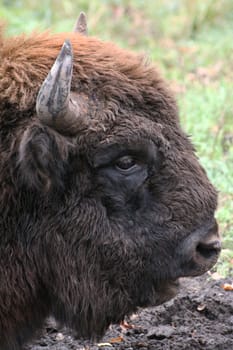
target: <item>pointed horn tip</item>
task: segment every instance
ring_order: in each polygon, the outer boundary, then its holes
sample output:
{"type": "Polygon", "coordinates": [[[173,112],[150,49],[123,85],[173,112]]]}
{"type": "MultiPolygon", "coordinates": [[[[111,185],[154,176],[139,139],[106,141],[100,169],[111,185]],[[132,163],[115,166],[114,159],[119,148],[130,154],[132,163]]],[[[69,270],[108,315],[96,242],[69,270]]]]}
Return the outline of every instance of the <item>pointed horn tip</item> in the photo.
{"type": "Polygon", "coordinates": [[[70,39],[66,39],[63,44],[62,49],[64,48],[65,49],[69,49],[67,50],[72,51],[72,45],[70,39]]]}
{"type": "Polygon", "coordinates": [[[60,61],[64,59],[64,57],[66,57],[70,56],[72,59],[73,55],[73,51],[71,41],[68,39],[66,39],[63,44],[61,48],[60,52],[58,56],[58,60],[60,61]]]}
{"type": "Polygon", "coordinates": [[[79,33],[85,36],[87,36],[88,32],[87,27],[87,21],[86,14],[84,12],[80,12],[80,13],[76,21],[76,23],[74,27],[74,32],[79,33]]]}
{"type": "Polygon", "coordinates": [[[84,20],[86,19],[86,15],[85,12],[81,11],[79,15],[80,20],[81,19],[85,19],[84,20]]]}

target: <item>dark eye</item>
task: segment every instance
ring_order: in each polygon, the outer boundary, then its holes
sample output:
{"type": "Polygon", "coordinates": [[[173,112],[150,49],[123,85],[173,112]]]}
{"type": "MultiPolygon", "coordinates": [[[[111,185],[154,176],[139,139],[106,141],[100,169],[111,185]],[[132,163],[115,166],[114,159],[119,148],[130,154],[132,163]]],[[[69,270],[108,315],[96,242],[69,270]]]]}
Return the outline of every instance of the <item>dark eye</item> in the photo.
{"type": "Polygon", "coordinates": [[[135,160],[130,156],[124,156],[120,158],[115,162],[115,167],[120,170],[123,171],[131,170],[136,164],[135,160]]]}

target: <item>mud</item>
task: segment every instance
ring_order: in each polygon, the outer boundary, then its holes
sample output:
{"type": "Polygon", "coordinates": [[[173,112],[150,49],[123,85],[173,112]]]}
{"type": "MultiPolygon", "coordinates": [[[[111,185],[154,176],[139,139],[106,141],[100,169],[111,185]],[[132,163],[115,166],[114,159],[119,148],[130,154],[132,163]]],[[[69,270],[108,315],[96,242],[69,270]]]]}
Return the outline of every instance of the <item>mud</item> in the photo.
{"type": "Polygon", "coordinates": [[[91,343],[87,341],[74,339],[70,331],[63,329],[59,329],[53,320],[49,320],[45,326],[40,337],[33,343],[24,348],[27,350],[124,350],[150,350],[154,349],[173,350],[205,349],[206,350],[229,350],[233,349],[233,291],[226,291],[221,287],[225,283],[231,283],[232,279],[220,280],[215,281],[207,274],[204,276],[192,279],[183,279],[181,282],[181,290],[177,297],[158,307],[141,310],[127,319],[123,325],[112,325],[100,343],[91,343]]]}

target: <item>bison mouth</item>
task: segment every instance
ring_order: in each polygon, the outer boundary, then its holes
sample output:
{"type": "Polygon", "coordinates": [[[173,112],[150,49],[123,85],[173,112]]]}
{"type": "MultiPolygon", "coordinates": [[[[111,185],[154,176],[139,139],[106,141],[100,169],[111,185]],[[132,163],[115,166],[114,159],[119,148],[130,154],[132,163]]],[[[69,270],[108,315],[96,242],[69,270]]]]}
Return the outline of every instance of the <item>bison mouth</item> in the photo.
{"type": "Polygon", "coordinates": [[[168,301],[176,296],[179,290],[180,282],[179,284],[179,279],[175,279],[177,280],[164,281],[153,287],[150,293],[147,298],[140,301],[140,305],[137,305],[140,307],[157,306],[164,303],[168,301]]]}
{"type": "MultiPolygon", "coordinates": [[[[218,226],[216,221],[213,219],[207,222],[206,224],[202,225],[187,235],[174,249],[174,254],[168,262],[167,258],[167,264],[160,272],[162,278],[158,280],[150,279],[147,290],[147,294],[143,289],[140,297],[140,306],[142,307],[159,305],[173,298],[178,293],[179,287],[179,278],[186,277],[195,277],[203,274],[212,268],[217,262],[221,249],[221,242],[218,231],[218,226]],[[166,277],[164,280],[161,273],[166,270],[166,277]]],[[[143,288],[149,282],[144,279],[143,280],[143,288]]],[[[158,276],[158,272],[157,270],[153,276],[158,276]]]]}

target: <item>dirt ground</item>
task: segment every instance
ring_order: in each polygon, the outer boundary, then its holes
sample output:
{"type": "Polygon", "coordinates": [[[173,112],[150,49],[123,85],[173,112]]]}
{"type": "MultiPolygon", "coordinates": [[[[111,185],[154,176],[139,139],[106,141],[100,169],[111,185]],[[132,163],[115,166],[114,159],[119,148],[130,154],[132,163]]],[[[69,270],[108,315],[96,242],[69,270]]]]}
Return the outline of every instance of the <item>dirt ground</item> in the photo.
{"type": "Polygon", "coordinates": [[[212,280],[208,274],[204,276],[192,279],[182,279],[180,292],[178,296],[172,300],[158,307],[141,310],[127,319],[123,325],[112,325],[99,344],[74,339],[69,331],[64,329],[59,329],[53,321],[49,320],[43,331],[43,334],[32,344],[26,347],[25,350],[121,350],[153,350],[151,349],[176,350],[202,349],[209,350],[229,350],[233,349],[233,291],[225,291],[222,287],[224,283],[231,283],[232,279],[220,280],[212,280]]]}

